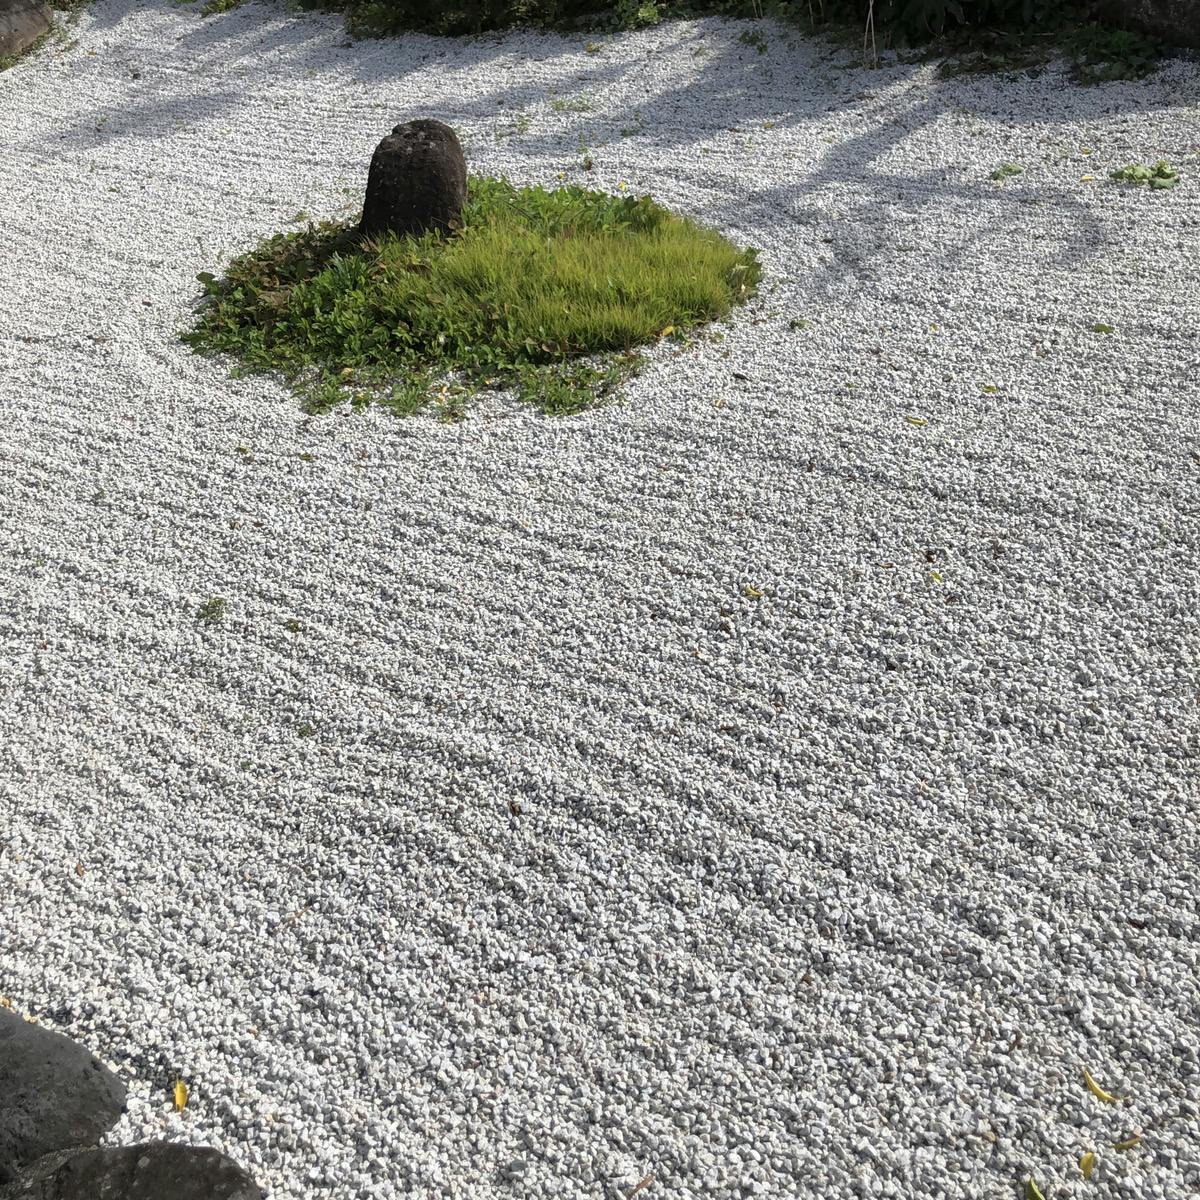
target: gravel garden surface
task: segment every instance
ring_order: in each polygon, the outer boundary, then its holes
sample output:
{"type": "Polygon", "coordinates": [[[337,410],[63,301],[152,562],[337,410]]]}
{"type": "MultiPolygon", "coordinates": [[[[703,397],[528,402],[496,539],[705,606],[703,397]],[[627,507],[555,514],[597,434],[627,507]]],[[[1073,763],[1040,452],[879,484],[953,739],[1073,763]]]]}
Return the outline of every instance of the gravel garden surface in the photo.
{"type": "Polygon", "coordinates": [[[101,0],[60,40],[0,75],[0,993],[16,1009],[86,1042],[129,1086],[129,1107],[111,1142],[160,1137],[224,1149],[278,1197],[453,1196],[783,1196],[1008,1197],[1034,1178],[1046,1196],[1179,1197],[1200,1189],[1199,919],[1200,594],[1200,63],[1177,58],[1146,81],[1077,89],[1064,75],[941,79],[931,64],[861,69],[852,51],[773,28],[704,19],[628,34],[347,43],[338,18],[254,5],[208,20],[174,3],[101,0]],[[359,204],[371,150],[391,125],[420,115],[452,123],[476,172],[645,193],[762,251],[764,287],[713,339],[659,345],[621,402],[559,420],[492,395],[457,422],[371,410],[308,418],[281,383],[227,375],[177,341],[200,290],[194,279],[294,219],[345,216],[359,204]],[[1110,170],[1166,158],[1181,172],[1171,191],[1115,183],[1110,170]],[[1084,1087],[1083,1067],[1121,1100],[1107,1104],[1084,1087]],[[191,1088],[182,1113],[170,1100],[177,1075],[191,1088]]]}

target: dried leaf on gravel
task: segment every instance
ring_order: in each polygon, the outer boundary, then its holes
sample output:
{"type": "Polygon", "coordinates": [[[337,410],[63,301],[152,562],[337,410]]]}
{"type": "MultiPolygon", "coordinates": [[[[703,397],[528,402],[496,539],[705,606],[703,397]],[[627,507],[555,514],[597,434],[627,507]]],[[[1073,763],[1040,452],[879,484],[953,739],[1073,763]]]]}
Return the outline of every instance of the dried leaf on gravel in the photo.
{"type": "Polygon", "coordinates": [[[1095,1153],[1090,1151],[1081,1156],[1079,1162],[1079,1166],[1085,1180],[1089,1179],[1094,1171],[1096,1163],[1096,1157],[1095,1153]]]}
{"type": "Polygon", "coordinates": [[[1119,1142],[1113,1143],[1113,1148],[1119,1151],[1129,1150],[1137,1146],[1141,1140],[1141,1133],[1136,1133],[1119,1142]]]}
{"type": "Polygon", "coordinates": [[[173,1094],[174,1103],[176,1110],[181,1112],[186,1107],[189,1097],[189,1090],[187,1086],[181,1079],[177,1079],[174,1085],[173,1094]]]}
{"type": "Polygon", "coordinates": [[[1046,1200],[1044,1195],[1033,1178],[1028,1176],[1026,1183],[1025,1194],[1026,1200],[1046,1200]]]}
{"type": "Polygon", "coordinates": [[[1103,1089],[1092,1076],[1085,1066],[1082,1071],[1089,1091],[1104,1103],[1117,1103],[1121,1098],[1103,1089]]]}

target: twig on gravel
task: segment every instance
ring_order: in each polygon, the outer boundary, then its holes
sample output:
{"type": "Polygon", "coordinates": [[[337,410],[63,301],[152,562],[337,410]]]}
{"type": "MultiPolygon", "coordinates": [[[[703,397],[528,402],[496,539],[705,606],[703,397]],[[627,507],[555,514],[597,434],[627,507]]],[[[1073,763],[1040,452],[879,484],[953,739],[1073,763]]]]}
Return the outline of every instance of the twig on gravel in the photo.
{"type": "Polygon", "coordinates": [[[651,1171],[644,1176],[630,1191],[626,1193],[625,1200],[629,1200],[642,1190],[649,1186],[655,1177],[655,1173],[651,1171]]]}

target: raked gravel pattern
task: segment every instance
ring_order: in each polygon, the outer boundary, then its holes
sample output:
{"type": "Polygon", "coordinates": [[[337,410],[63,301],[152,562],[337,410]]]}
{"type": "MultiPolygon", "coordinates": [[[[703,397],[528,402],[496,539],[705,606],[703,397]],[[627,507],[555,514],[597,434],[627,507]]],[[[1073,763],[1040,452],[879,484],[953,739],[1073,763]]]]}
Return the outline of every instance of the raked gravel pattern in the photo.
{"type": "Polygon", "coordinates": [[[860,69],[851,50],[765,25],[765,53],[739,36],[759,27],[705,19],[617,37],[535,35],[347,44],[339,19],[256,5],[203,21],[193,5],[100,0],[61,39],[1,76],[0,231],[0,991],[16,1008],[87,1042],[130,1083],[130,1110],[110,1141],[162,1136],[224,1149],[280,1197],[624,1197],[790,1197],[1010,1197],[1033,1175],[1046,1196],[1183,1197],[1200,1189],[1200,836],[1200,388],[1200,63],[1178,58],[1145,82],[1073,88],[1062,74],[941,80],[931,65],[860,69]],[[275,381],[231,378],[175,340],[199,290],[193,279],[297,216],[346,214],[360,197],[371,149],[392,124],[424,114],[454,123],[475,171],[646,192],[763,250],[765,290],[716,340],[660,348],[623,403],[562,420],[489,399],[458,424],[377,412],[309,418],[275,381]],[[1127,190],[1107,179],[1112,167],[1162,157],[1182,169],[1175,191],[1127,190]],[[1083,1088],[1083,1065],[1123,1100],[1106,1106],[1083,1088]],[[193,1089],[182,1115],[169,1102],[176,1073],[193,1089]],[[222,623],[195,617],[211,597],[227,600],[222,623]]]}

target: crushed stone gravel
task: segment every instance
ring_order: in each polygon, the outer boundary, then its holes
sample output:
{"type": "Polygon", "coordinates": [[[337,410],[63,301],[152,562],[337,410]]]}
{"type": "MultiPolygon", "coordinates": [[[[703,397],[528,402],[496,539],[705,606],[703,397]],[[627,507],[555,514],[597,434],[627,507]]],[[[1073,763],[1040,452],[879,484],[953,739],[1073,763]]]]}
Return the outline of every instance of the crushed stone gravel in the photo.
{"type": "Polygon", "coordinates": [[[128,1081],[131,1103],[110,1144],[158,1136],[225,1150],[281,1198],[581,1196],[667,1196],[1017,1196],[1031,1174],[1047,1196],[1178,1197],[1200,1189],[1199,870],[1200,598],[1200,64],[1180,57],[1143,82],[1074,88],[1057,66],[1034,77],[941,79],[932,64],[861,69],[850,50],[771,26],[761,54],[736,21],[696,20],[614,37],[534,35],[348,43],[339,19],[257,4],[202,21],[194,5],[100,0],[59,40],[0,76],[0,991],[17,1009],[86,1042],[128,1081]],[[493,396],[458,424],[372,412],[309,419],[276,381],[227,375],[177,342],[206,271],[297,217],[346,215],[359,203],[372,148],[393,123],[431,114],[456,126],[474,171],[648,193],[764,252],[764,290],[713,339],[658,349],[621,404],[554,420],[493,396]],[[1107,172],[1164,157],[1182,170],[1173,192],[1121,187],[1107,172]],[[1123,1100],[1105,1105],[1082,1086],[1082,1066],[1123,1100]],[[177,1073],[192,1089],[182,1114],[170,1102],[177,1073]],[[212,598],[226,600],[221,620],[196,619],[212,598]]]}

